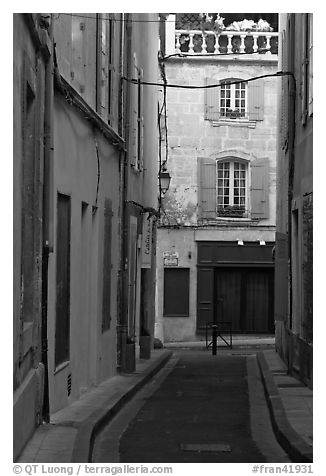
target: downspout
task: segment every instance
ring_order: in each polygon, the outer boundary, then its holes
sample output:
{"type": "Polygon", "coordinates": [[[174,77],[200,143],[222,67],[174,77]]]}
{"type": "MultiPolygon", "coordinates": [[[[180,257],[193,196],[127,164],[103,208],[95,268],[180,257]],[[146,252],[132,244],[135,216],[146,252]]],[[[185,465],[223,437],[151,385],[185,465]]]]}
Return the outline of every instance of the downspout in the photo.
{"type": "Polygon", "coordinates": [[[288,190],[288,248],[289,270],[289,315],[290,321],[289,323],[291,329],[292,327],[293,318],[292,313],[293,309],[292,270],[292,210],[293,188],[294,171],[295,161],[295,129],[296,107],[296,82],[294,68],[294,53],[293,49],[295,44],[295,14],[291,14],[290,28],[291,27],[289,42],[290,41],[291,50],[288,55],[291,62],[289,65],[289,69],[292,74],[290,77],[289,92],[289,151],[288,190]]]}
{"type": "Polygon", "coordinates": [[[42,416],[44,422],[49,422],[50,418],[49,401],[48,361],[48,331],[47,327],[48,311],[48,269],[49,255],[53,250],[53,201],[52,192],[53,170],[53,68],[53,15],[50,13],[50,22],[48,30],[49,42],[51,50],[45,69],[45,104],[44,127],[44,171],[43,194],[43,243],[42,266],[42,331],[41,335],[42,343],[42,362],[44,366],[44,390],[42,416]]]}
{"type": "MultiPolygon", "coordinates": [[[[123,371],[123,366],[125,354],[125,347],[127,335],[127,320],[125,288],[126,280],[125,271],[127,256],[127,237],[128,235],[126,209],[127,193],[127,150],[120,150],[120,214],[121,218],[120,231],[120,275],[119,298],[118,304],[119,308],[119,322],[117,332],[117,366],[118,370],[123,371]]],[[[120,61],[119,70],[120,82],[119,105],[119,135],[126,138],[125,115],[125,99],[124,82],[122,78],[124,77],[125,61],[124,49],[125,47],[125,14],[121,12],[120,51],[120,61]]]]}

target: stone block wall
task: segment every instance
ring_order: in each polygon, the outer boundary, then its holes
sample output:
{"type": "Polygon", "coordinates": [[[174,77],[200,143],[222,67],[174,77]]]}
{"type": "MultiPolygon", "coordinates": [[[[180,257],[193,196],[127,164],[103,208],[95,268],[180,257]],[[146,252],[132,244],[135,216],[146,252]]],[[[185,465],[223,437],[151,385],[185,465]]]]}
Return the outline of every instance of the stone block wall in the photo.
{"type": "MultiPolygon", "coordinates": [[[[187,89],[167,88],[167,120],[169,148],[168,157],[168,168],[172,177],[170,189],[165,199],[166,208],[172,216],[176,211],[176,216],[180,216],[180,209],[186,210],[186,219],[185,224],[196,224],[196,211],[198,203],[197,190],[197,157],[204,157],[213,158],[218,154],[232,150],[252,155],[252,159],[257,158],[269,157],[269,193],[270,211],[268,220],[263,221],[268,225],[275,225],[276,144],[277,82],[281,79],[276,77],[269,77],[264,79],[264,120],[258,122],[245,124],[238,122],[226,125],[215,123],[204,118],[205,103],[205,89],[187,89]]],[[[184,85],[205,85],[205,77],[216,78],[216,82],[226,78],[236,78],[247,79],[263,75],[276,73],[277,69],[277,61],[245,61],[235,60],[234,62],[208,59],[201,61],[192,58],[166,63],[166,75],[168,83],[184,85]]]]}

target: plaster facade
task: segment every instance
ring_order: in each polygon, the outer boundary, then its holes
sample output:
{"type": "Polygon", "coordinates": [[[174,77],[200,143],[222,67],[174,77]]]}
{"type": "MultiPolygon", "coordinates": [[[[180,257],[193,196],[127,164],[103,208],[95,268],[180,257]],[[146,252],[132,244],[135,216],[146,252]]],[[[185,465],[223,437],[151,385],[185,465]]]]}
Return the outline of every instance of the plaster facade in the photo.
{"type": "Polygon", "coordinates": [[[15,53],[13,68],[13,205],[13,387],[13,421],[14,429],[21,429],[14,432],[13,445],[14,457],[19,453],[41,420],[44,377],[44,368],[41,355],[42,345],[41,331],[42,327],[42,238],[43,230],[42,215],[43,199],[42,192],[44,147],[43,143],[45,108],[44,96],[46,69],[49,53],[47,48],[48,36],[38,23],[36,14],[27,19],[17,14],[13,14],[13,46],[15,53]]]}
{"type": "MultiPolygon", "coordinates": [[[[207,84],[207,79],[216,84],[228,78],[239,78],[244,80],[267,75],[263,80],[263,120],[223,120],[219,118],[207,119],[207,94],[204,89],[167,88],[166,99],[167,106],[168,158],[166,164],[171,176],[170,187],[163,200],[163,213],[158,231],[157,270],[156,336],[164,341],[187,341],[204,339],[203,333],[198,332],[198,244],[208,242],[222,242],[229,243],[242,242],[249,245],[275,242],[276,203],[277,87],[278,78],[273,76],[277,70],[277,55],[238,55],[234,54],[227,56],[197,56],[169,57],[163,62],[168,83],[189,87],[207,84]],[[209,216],[203,213],[204,207],[201,202],[201,177],[198,164],[204,158],[208,163],[229,158],[241,161],[251,170],[255,160],[266,160],[268,169],[268,173],[264,183],[266,212],[262,218],[254,219],[251,213],[254,197],[249,197],[249,212],[246,218],[217,217],[212,211],[209,216]],[[164,310],[164,260],[164,252],[179,253],[176,267],[189,268],[189,317],[164,317],[164,310]]],[[[253,188],[252,177],[248,174],[248,196],[253,188]]],[[[272,267],[272,254],[268,265],[272,267]]],[[[167,40],[166,44],[173,44],[167,40]]]]}
{"type": "Polygon", "coordinates": [[[291,76],[279,84],[279,125],[277,160],[278,169],[277,180],[278,185],[276,235],[276,258],[275,267],[276,275],[275,302],[276,336],[276,348],[286,363],[290,372],[298,376],[309,386],[313,386],[313,173],[313,88],[312,84],[313,14],[280,14],[280,33],[283,43],[282,53],[279,59],[279,67],[290,72],[291,76]]]}

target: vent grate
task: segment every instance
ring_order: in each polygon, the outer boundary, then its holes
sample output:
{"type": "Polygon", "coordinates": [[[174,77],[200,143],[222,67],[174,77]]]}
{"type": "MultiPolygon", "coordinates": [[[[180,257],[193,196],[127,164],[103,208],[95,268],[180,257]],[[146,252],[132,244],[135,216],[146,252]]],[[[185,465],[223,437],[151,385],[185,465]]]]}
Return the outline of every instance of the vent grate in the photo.
{"type": "Polygon", "coordinates": [[[230,445],[226,444],[218,444],[214,443],[202,444],[196,444],[192,443],[194,444],[180,444],[180,448],[182,451],[199,452],[231,452],[232,450],[230,445]]]}

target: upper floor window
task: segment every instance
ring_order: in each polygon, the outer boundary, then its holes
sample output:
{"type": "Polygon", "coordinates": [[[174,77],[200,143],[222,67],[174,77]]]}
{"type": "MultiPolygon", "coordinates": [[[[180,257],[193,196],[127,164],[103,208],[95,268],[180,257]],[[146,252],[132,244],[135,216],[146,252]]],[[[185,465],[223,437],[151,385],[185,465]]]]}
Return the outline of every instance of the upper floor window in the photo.
{"type": "Polygon", "coordinates": [[[220,116],[229,118],[233,119],[246,116],[246,108],[247,102],[246,98],[247,94],[247,86],[245,82],[235,83],[229,80],[221,84],[220,91],[220,116]]]}
{"type": "Polygon", "coordinates": [[[213,121],[230,121],[230,123],[238,121],[262,121],[264,118],[264,83],[263,79],[259,79],[248,82],[242,81],[238,78],[227,78],[220,81],[214,78],[206,78],[206,85],[216,85],[216,87],[205,88],[205,119],[213,121]]]}
{"type": "Polygon", "coordinates": [[[120,32],[120,23],[115,21],[115,14],[109,13],[81,13],[77,14],[58,15],[54,22],[54,34],[59,72],[64,78],[101,117],[106,122],[112,127],[117,128],[117,102],[116,97],[119,84],[115,68],[117,64],[119,51],[119,44],[116,40],[120,32]]]}
{"type": "Polygon", "coordinates": [[[239,218],[266,219],[269,215],[269,160],[267,157],[250,161],[234,157],[228,157],[217,161],[211,158],[198,158],[198,219],[214,219],[222,217],[229,218],[239,218]]]}

